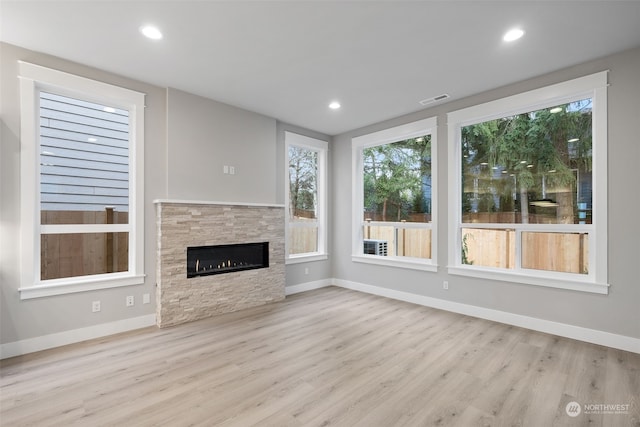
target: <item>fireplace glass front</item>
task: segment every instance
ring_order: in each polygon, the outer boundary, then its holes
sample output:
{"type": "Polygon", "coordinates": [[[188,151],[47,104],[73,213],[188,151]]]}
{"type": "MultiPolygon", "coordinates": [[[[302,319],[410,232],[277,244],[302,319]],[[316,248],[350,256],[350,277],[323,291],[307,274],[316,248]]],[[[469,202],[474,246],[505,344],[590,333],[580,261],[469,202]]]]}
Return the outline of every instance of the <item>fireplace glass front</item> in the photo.
{"type": "Polygon", "coordinates": [[[235,272],[245,270],[264,268],[269,267],[269,249],[268,242],[254,243],[232,244],[192,247],[187,247],[187,278],[202,276],[235,272]]]}

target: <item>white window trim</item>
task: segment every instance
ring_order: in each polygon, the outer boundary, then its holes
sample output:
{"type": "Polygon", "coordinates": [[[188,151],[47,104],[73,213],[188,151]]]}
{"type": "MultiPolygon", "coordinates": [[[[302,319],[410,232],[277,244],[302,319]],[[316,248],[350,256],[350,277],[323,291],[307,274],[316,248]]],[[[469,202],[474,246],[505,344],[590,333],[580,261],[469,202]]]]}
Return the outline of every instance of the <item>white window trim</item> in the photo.
{"type": "MultiPolygon", "coordinates": [[[[352,143],[352,189],[353,193],[352,218],[352,261],[356,262],[435,272],[437,271],[437,214],[438,210],[437,205],[437,117],[432,117],[353,138],[352,143]],[[364,204],[363,183],[363,173],[364,169],[362,152],[366,148],[400,141],[427,134],[431,135],[431,157],[432,161],[431,172],[431,205],[432,219],[431,223],[420,223],[419,228],[431,229],[431,259],[389,256],[385,257],[363,254],[363,231],[362,208],[364,204]]],[[[406,223],[401,226],[418,226],[413,223],[406,223]]],[[[394,225],[395,223],[389,222],[384,225],[394,225]]]]}
{"type": "Polygon", "coordinates": [[[328,260],[327,239],[327,214],[328,210],[327,203],[328,174],[327,170],[328,164],[328,142],[287,131],[285,131],[285,204],[287,211],[285,217],[285,253],[285,264],[293,264],[306,262],[328,260]],[[295,254],[289,254],[289,240],[290,228],[293,223],[289,221],[290,194],[289,159],[289,146],[295,146],[304,148],[318,152],[317,177],[317,188],[318,206],[317,219],[314,223],[302,224],[296,224],[295,227],[318,226],[318,250],[314,252],[295,254]]]}
{"type": "Polygon", "coordinates": [[[447,269],[450,274],[581,291],[604,294],[608,294],[607,268],[607,102],[608,70],[598,73],[448,113],[448,148],[449,154],[448,169],[449,214],[449,248],[447,269]],[[555,227],[518,224],[463,224],[461,218],[461,146],[460,141],[462,127],[503,117],[532,111],[585,98],[593,98],[592,132],[593,138],[593,214],[592,225],[559,224],[555,227]],[[589,274],[585,275],[525,269],[515,271],[461,264],[461,228],[487,228],[515,229],[527,231],[584,232],[589,233],[589,274]]]}
{"type": "MultiPolygon", "coordinates": [[[[21,272],[20,299],[27,299],[144,283],[144,98],[145,94],[25,62],[18,61],[19,69],[21,128],[21,242],[20,254],[21,272]],[[130,134],[131,145],[129,153],[129,224],[112,227],[107,231],[125,231],[129,233],[129,272],[91,275],[40,281],[40,237],[42,229],[40,223],[39,170],[39,94],[41,90],[119,107],[131,111],[130,134]]],[[[70,231],[101,232],[104,227],[96,224],[78,225],[46,225],[46,232],[62,233],[70,231]]]]}

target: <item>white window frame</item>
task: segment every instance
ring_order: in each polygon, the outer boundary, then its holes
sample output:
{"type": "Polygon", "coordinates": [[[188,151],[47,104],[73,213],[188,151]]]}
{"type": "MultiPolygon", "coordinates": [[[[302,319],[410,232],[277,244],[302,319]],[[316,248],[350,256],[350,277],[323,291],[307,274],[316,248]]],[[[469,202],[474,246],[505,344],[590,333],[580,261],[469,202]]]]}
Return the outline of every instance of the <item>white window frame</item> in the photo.
{"type": "Polygon", "coordinates": [[[608,294],[607,271],[607,72],[598,73],[448,113],[449,185],[449,239],[448,270],[450,274],[581,291],[604,294],[608,294]],[[461,129],[466,126],[580,100],[587,98],[593,99],[592,115],[593,155],[592,159],[593,171],[593,209],[592,224],[494,224],[462,223],[461,190],[461,129]],[[589,241],[589,274],[579,274],[527,269],[520,267],[520,244],[522,232],[538,232],[587,233],[589,241]],[[514,229],[516,233],[516,268],[510,270],[461,264],[462,243],[461,232],[462,228],[514,229]]]}
{"type": "Polygon", "coordinates": [[[437,214],[438,210],[437,181],[437,117],[432,117],[353,138],[352,143],[352,187],[353,191],[352,220],[352,261],[356,262],[436,272],[437,268],[437,214]],[[431,135],[431,211],[432,219],[430,223],[389,222],[366,222],[367,225],[393,226],[399,229],[406,228],[419,228],[431,230],[431,259],[426,259],[401,256],[380,256],[364,254],[363,245],[363,233],[365,222],[363,218],[364,195],[363,178],[364,169],[363,158],[363,150],[370,147],[392,143],[424,135],[431,135]]]}
{"type": "Polygon", "coordinates": [[[20,256],[21,270],[20,299],[27,299],[123,286],[144,284],[144,94],[112,85],[25,62],[19,61],[21,132],[21,240],[20,256]],[[39,97],[40,90],[61,95],[109,105],[130,111],[129,181],[129,224],[101,224],[41,225],[40,214],[40,168],[39,97]],[[45,280],[40,279],[40,259],[41,235],[44,231],[48,234],[123,232],[129,233],[129,248],[128,271],[45,280]]]}
{"type": "Polygon", "coordinates": [[[291,264],[314,261],[328,260],[327,239],[327,176],[328,142],[287,131],[285,131],[285,196],[287,211],[285,218],[285,264],[291,264]],[[317,216],[316,221],[301,223],[290,221],[288,209],[290,205],[289,147],[292,146],[301,147],[318,153],[317,163],[317,216]],[[318,245],[317,251],[313,252],[294,254],[289,254],[289,241],[290,229],[293,227],[317,227],[318,233],[317,241],[318,245]]]}

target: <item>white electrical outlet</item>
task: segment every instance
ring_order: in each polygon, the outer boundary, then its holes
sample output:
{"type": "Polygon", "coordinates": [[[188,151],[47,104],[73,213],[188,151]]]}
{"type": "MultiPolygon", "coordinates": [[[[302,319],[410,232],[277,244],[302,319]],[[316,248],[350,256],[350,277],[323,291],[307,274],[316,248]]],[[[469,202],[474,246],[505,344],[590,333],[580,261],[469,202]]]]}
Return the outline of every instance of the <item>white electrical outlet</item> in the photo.
{"type": "Polygon", "coordinates": [[[444,290],[448,290],[449,289],[449,285],[448,281],[443,281],[443,288],[444,290]]]}
{"type": "Polygon", "coordinates": [[[230,166],[229,169],[229,173],[230,175],[234,175],[235,173],[235,168],[234,166],[230,166]]]}
{"type": "Polygon", "coordinates": [[[92,312],[100,312],[101,310],[101,302],[99,301],[93,301],[92,304],[92,312]]]}
{"type": "Polygon", "coordinates": [[[126,299],[126,306],[134,306],[135,300],[134,301],[134,296],[127,296],[126,299]]]}
{"type": "Polygon", "coordinates": [[[224,174],[228,174],[229,172],[229,167],[226,165],[224,165],[223,168],[223,172],[224,174]]]}
{"type": "Polygon", "coordinates": [[[143,293],[143,304],[149,304],[150,302],[150,295],[149,293],[145,293],[144,295],[143,293]]]}

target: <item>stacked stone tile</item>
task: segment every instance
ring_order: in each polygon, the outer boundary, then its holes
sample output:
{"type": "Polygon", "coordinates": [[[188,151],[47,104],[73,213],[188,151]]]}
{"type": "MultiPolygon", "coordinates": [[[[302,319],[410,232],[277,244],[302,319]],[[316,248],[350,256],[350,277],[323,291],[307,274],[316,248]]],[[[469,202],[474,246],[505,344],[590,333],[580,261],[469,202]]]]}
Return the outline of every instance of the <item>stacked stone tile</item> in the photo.
{"type": "Polygon", "coordinates": [[[280,206],[239,205],[158,201],[156,205],[157,225],[157,271],[156,310],[158,327],[166,327],[273,302],[283,300],[285,287],[284,208],[280,206]],[[250,270],[187,279],[186,270],[187,247],[226,244],[264,242],[269,241],[269,268],[250,270]]]}

